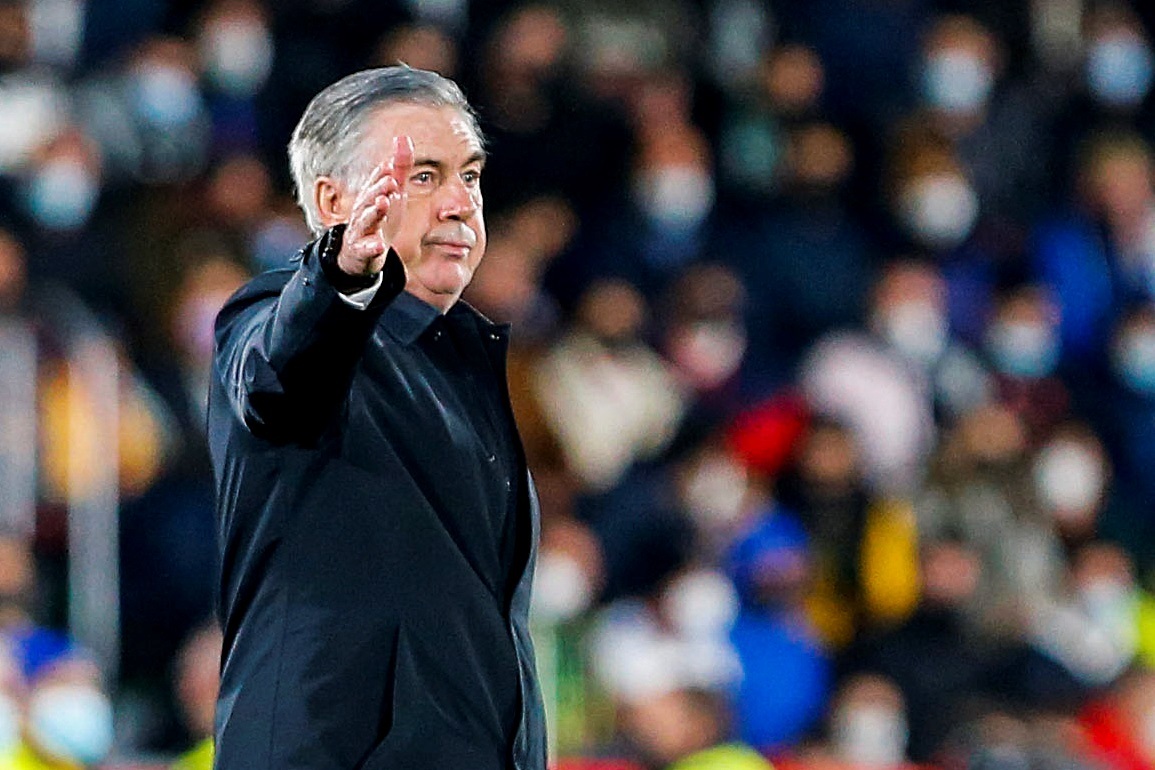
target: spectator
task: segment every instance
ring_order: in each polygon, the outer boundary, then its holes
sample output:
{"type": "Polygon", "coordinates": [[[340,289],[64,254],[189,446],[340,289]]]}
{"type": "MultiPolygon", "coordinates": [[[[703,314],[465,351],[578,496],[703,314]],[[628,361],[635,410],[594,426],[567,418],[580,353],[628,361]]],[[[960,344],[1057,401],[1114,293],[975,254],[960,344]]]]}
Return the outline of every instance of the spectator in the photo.
{"type": "Polygon", "coordinates": [[[95,768],[108,754],[113,744],[113,722],[112,705],[105,691],[101,674],[90,658],[82,651],[67,644],[50,658],[25,666],[28,686],[27,702],[21,746],[17,751],[17,767],[33,770],[55,770],[62,767],[95,768]]]}
{"type": "Polygon", "coordinates": [[[604,281],[589,288],[583,296],[574,328],[540,361],[535,377],[535,390],[572,469],[587,488],[604,490],[612,487],[635,461],[655,455],[671,440],[684,409],[684,399],[666,365],[644,341],[642,333],[648,310],[644,297],[623,281],[604,281]]]}
{"type": "Polygon", "coordinates": [[[766,501],[758,519],[735,543],[727,559],[729,571],[741,598],[741,609],[729,636],[741,663],[743,676],[734,699],[735,727],[742,740],[768,754],[777,753],[799,740],[819,719],[828,699],[831,675],[830,660],[806,612],[805,601],[816,559],[808,545],[805,532],[792,514],[770,501],[766,501]]]}
{"type": "Polygon", "coordinates": [[[1151,150],[1146,141],[1134,133],[1100,133],[1089,138],[1085,151],[1080,157],[1076,193],[1072,208],[1043,223],[1036,233],[1033,259],[1035,273],[1057,303],[1063,353],[1075,366],[1092,363],[1097,352],[1105,348],[1119,308],[1153,299],[1150,233],[1155,209],[1151,150]]]}
{"type": "MultiPolygon", "coordinates": [[[[998,646],[967,628],[962,612],[978,585],[983,566],[976,551],[964,543],[940,539],[924,544],[922,561],[923,591],[919,605],[914,615],[898,627],[863,641],[855,659],[860,670],[881,673],[898,685],[906,702],[909,728],[908,757],[915,763],[932,761],[965,711],[967,701],[979,694],[990,694],[1000,683],[1000,672],[1005,660],[998,646]]],[[[890,757],[897,756],[892,745],[890,757]]]]}

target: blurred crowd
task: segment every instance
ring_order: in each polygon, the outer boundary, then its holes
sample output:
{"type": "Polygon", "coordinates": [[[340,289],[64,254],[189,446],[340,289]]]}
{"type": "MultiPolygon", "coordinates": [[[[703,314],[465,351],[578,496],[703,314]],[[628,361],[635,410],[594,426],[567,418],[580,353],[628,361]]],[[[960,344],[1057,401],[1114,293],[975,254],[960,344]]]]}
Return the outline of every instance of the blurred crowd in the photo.
{"type": "Polygon", "coordinates": [[[1155,6],[1140,0],[280,0],[0,0],[0,392],[9,408],[0,417],[0,766],[21,768],[96,767],[103,759],[187,755],[182,768],[205,768],[219,638],[212,627],[217,544],[203,418],[216,310],[250,274],[288,262],[309,237],[290,190],[284,146],[308,99],[354,69],[403,62],[457,78],[478,110],[487,141],[488,257],[465,299],[515,330],[509,370],[512,399],[544,505],[535,612],[554,748],[564,769],[713,770],[925,766],[1006,770],[1155,769],[1155,6]],[[77,500],[99,488],[101,455],[113,462],[119,593],[117,654],[110,661],[70,636],[77,500]],[[77,363],[78,340],[99,329],[115,366],[112,434],[97,416],[100,389],[77,363]]]}

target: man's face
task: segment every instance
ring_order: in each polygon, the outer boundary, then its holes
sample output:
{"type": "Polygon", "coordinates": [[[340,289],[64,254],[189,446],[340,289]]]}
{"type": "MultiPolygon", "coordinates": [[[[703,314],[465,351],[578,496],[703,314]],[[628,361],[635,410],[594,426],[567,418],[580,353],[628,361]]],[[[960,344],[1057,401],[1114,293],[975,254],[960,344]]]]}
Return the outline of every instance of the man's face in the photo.
{"type": "MultiPolygon", "coordinates": [[[[367,119],[361,151],[366,168],[392,158],[394,137],[409,136],[413,143],[414,163],[405,185],[408,201],[401,228],[392,245],[405,264],[408,272],[407,290],[444,312],[460,297],[484,255],[486,244],[480,177],[484,161],[484,151],[467,118],[457,108],[407,104],[394,104],[380,109],[367,119]]],[[[357,191],[348,190],[346,199],[351,202],[357,191]]]]}

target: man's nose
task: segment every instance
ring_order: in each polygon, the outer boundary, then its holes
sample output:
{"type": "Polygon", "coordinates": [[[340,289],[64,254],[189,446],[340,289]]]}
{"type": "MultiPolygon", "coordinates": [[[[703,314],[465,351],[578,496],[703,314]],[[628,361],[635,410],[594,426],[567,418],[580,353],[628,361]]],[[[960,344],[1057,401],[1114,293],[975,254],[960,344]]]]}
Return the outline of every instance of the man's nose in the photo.
{"type": "Polygon", "coordinates": [[[462,179],[454,179],[443,185],[440,191],[439,210],[439,217],[444,220],[466,220],[476,212],[477,204],[473,192],[462,179]]]}

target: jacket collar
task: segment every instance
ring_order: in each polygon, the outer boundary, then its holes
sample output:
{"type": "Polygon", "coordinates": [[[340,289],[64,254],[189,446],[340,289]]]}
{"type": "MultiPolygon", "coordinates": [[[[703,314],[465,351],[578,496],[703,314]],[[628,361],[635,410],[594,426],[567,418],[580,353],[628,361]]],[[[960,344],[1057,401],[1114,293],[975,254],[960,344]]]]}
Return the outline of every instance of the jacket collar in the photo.
{"type": "Polygon", "coordinates": [[[392,300],[382,313],[381,321],[390,334],[405,345],[410,345],[420,337],[437,319],[441,315],[440,311],[409,292],[403,290],[392,300]]]}
{"type": "MultiPolygon", "coordinates": [[[[382,313],[381,322],[393,337],[405,345],[411,345],[442,316],[441,311],[406,291],[401,291],[389,304],[382,313]]],[[[495,323],[464,301],[459,299],[445,315],[447,319],[459,323],[473,323],[480,331],[495,334],[502,338],[508,338],[509,325],[495,323]]]]}

